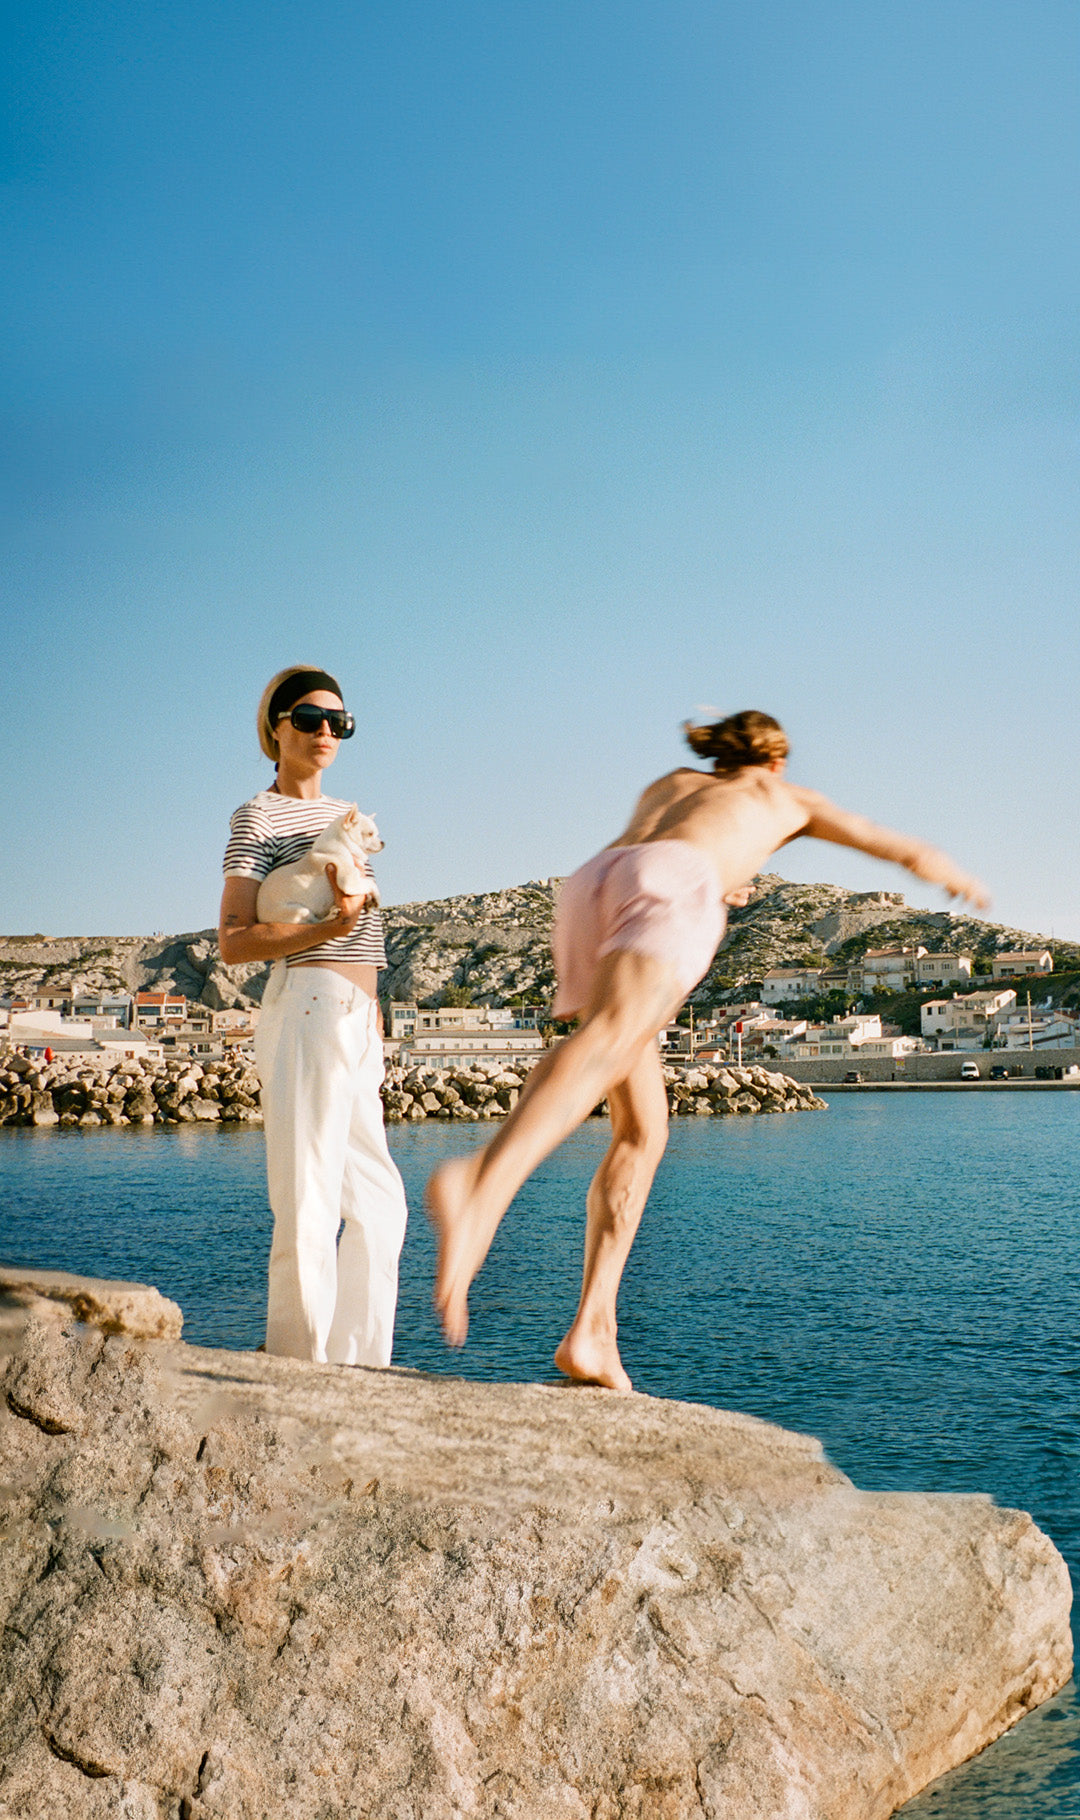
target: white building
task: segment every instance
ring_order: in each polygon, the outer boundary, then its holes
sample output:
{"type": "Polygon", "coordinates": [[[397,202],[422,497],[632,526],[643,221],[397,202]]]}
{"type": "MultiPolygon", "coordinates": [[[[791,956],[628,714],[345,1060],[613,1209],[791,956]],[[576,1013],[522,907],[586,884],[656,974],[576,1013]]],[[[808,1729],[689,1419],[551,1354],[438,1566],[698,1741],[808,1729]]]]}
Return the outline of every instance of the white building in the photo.
{"type": "Polygon", "coordinates": [[[937,999],[926,1002],[920,1010],[921,1030],[924,1038],[936,1040],[941,1049],[981,1047],[988,1033],[992,1035],[1000,1018],[1017,1000],[1013,989],[997,990],[982,990],[962,995],[954,993],[950,999],[937,999]]]}
{"type": "Polygon", "coordinates": [[[188,1018],[188,1006],[186,998],[181,995],[145,991],[136,993],[132,1009],[132,1027],[147,1027],[162,1032],[170,1025],[181,1026],[188,1018]]]}
{"type": "Polygon", "coordinates": [[[767,1005],[775,1005],[804,998],[816,996],[820,990],[822,968],[791,966],[770,969],[764,976],[762,984],[762,1000],[767,1005]]]}
{"type": "Polygon", "coordinates": [[[433,1009],[424,1009],[392,1001],[384,1047],[387,1058],[406,1066],[424,1065],[435,1068],[491,1063],[511,1067],[518,1063],[530,1065],[544,1052],[544,1039],[536,1026],[534,1009],[522,1014],[499,1008],[446,1006],[433,1009]]]}
{"type": "Polygon", "coordinates": [[[89,1019],[97,1026],[104,1028],[121,1029],[126,1028],[130,1022],[132,1001],[131,994],[84,990],[74,992],[71,1005],[71,1013],[74,1017],[89,1019]]]}
{"type": "Polygon", "coordinates": [[[993,1045],[1012,1050],[1029,1049],[1040,1047],[1071,1048],[1080,1047],[1080,1022],[1066,1014],[1043,1008],[1035,1011],[1015,1008],[998,1020],[993,1045]]]}
{"type": "Polygon", "coordinates": [[[142,1030],[117,1030],[101,1031],[96,1037],[97,1050],[115,1060],[132,1059],[160,1059],[163,1055],[162,1044],[142,1030]]]}
{"type": "Polygon", "coordinates": [[[865,994],[884,990],[901,991],[908,989],[917,980],[917,964],[928,952],[923,946],[902,946],[889,948],[867,949],[859,969],[860,988],[865,994]]]}
{"type": "Polygon", "coordinates": [[[24,1011],[12,1011],[9,1016],[9,1038],[14,1043],[35,1046],[47,1045],[55,1046],[57,1039],[65,1039],[66,1046],[76,1043],[88,1048],[93,1047],[96,1037],[90,1020],[76,1020],[62,1016],[58,1010],[35,1009],[24,1011]]]}
{"type": "Polygon", "coordinates": [[[32,991],[28,996],[28,1003],[34,1008],[40,1011],[53,1011],[59,1014],[70,1014],[72,1008],[73,988],[70,982],[66,984],[57,984],[32,991]]]}
{"type": "Polygon", "coordinates": [[[419,1033],[400,1043],[387,1042],[387,1054],[405,1067],[421,1065],[436,1068],[475,1065],[479,1063],[500,1063],[508,1067],[518,1063],[533,1065],[544,1052],[544,1040],[539,1031],[493,1030],[490,1026],[478,1025],[471,1028],[419,1033]]]}
{"type": "Polygon", "coordinates": [[[906,1054],[921,1047],[918,1039],[884,1032],[879,1014],[854,1014],[825,1024],[810,1024],[780,1044],[780,1055],[794,1060],[851,1059],[862,1054],[892,1056],[906,1054]]]}
{"type": "Polygon", "coordinates": [[[852,1045],[851,1054],[857,1058],[874,1058],[897,1059],[923,1050],[924,1046],[921,1039],[905,1035],[895,1035],[869,1040],[859,1045],[852,1045]]]}
{"type": "Polygon", "coordinates": [[[970,955],[950,953],[925,953],[916,956],[914,978],[917,985],[948,985],[968,980],[972,977],[973,961],[970,955]]]}
{"type": "Polygon", "coordinates": [[[779,1055],[783,1044],[797,1038],[806,1032],[809,1026],[806,1020],[765,1017],[755,1021],[748,1033],[744,1036],[742,1048],[744,1061],[762,1059],[768,1051],[774,1056],[779,1055]]]}
{"type": "Polygon", "coordinates": [[[417,1034],[444,1031],[458,1031],[482,1028],[504,1030],[533,1030],[549,1015],[544,1007],[523,1007],[445,1006],[429,1009],[419,1009],[415,1003],[391,1001],[388,1009],[386,1035],[388,1041],[405,1041],[417,1034]]]}
{"type": "Polygon", "coordinates": [[[1050,974],[1053,970],[1053,959],[1048,949],[1041,950],[1002,952],[992,958],[992,975],[993,979],[1024,977],[1039,974],[1050,974]]]}

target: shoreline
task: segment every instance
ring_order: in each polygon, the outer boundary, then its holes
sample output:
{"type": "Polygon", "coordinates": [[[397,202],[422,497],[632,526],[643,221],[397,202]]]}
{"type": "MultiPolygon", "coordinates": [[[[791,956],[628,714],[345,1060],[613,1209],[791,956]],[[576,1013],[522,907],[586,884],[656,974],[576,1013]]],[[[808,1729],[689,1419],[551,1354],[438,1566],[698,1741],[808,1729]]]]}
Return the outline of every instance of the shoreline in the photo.
{"type": "Polygon", "coordinates": [[[826,1089],[829,1093],[910,1092],[946,1092],[959,1093],[1011,1091],[1033,1092],[1044,1091],[1080,1091],[1080,1075],[1069,1079],[1057,1080],[1020,1079],[965,1081],[917,1081],[911,1080],[846,1082],[818,1081],[813,1085],[826,1089]]]}

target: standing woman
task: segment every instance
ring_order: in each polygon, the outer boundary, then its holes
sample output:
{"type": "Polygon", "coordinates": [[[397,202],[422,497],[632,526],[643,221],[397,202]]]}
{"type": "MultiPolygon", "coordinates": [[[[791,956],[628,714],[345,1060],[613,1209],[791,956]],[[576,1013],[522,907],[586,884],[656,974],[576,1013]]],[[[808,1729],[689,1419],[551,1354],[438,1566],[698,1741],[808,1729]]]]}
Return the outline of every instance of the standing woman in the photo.
{"type": "Polygon", "coordinates": [[[332,1363],[386,1366],[391,1357],[399,1259],[407,1215],[403,1184],[387,1148],[380,1093],[384,1069],[376,971],[386,963],[381,916],[364,895],[346,896],[339,890],[334,866],[326,868],[337,908],[332,919],[316,924],[261,923],[257,919],[258,886],[273,868],[301,858],[319,834],[351,805],[322,794],[322,775],[356,727],[337,681],[325,671],[292,665],[273,678],[262,695],[257,718],[260,747],[276,768],[276,780],[232,814],[218,939],[224,963],[274,961],[254,1039],[265,1127],[269,1198],[274,1218],[269,1274],[266,1350],[270,1353],[332,1363]]]}

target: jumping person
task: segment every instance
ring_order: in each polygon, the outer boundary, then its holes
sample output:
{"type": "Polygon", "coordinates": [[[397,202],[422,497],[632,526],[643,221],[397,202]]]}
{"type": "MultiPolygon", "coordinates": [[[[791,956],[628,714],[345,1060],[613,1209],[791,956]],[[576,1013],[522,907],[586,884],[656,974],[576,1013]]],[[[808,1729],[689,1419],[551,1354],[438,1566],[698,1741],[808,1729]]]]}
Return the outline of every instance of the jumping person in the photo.
{"type": "Polygon", "coordinates": [[[219,943],[225,964],[273,960],[254,1041],[265,1128],[269,1199],[274,1219],[269,1271],[266,1349],[270,1353],[334,1363],[386,1366],[391,1358],[399,1257],[407,1219],[403,1183],[388,1151],[379,1090],[384,1072],[376,971],[386,963],[381,916],[364,894],[343,895],[333,865],[326,869],[337,909],[331,919],[318,923],[262,923],[257,920],[258,886],[272,869],[302,857],[319,834],[351,805],[322,795],[321,776],[356,729],[336,680],[324,671],[294,665],[272,678],[258,706],[259,746],[276,767],[276,781],[234,812],[225,860],[219,943]]]}
{"type": "Polygon", "coordinates": [[[777,720],[748,710],[710,725],[688,726],[687,740],[695,754],[713,761],[711,773],[681,767],[646,788],[624,833],[566,880],[559,897],[552,940],[558,984],[553,1015],[578,1019],[578,1029],[535,1066],[514,1109],[486,1149],[440,1166],[427,1185],[427,1205],[439,1246],[434,1302],[450,1345],[463,1345],[468,1329],[467,1293],[510,1202],[530,1173],[606,1097],[612,1122],[612,1143],[588,1191],[582,1292],[575,1319],[555,1354],[555,1365],[569,1377],[623,1391],[632,1389],[617,1348],[616,1298],[623,1271],[666,1140],[667,1102],[656,1037],[708,970],[725,928],[727,905],[747,903],[754,878],[774,851],[803,834],[895,861],[925,881],[981,908],[988,902],[984,887],[938,850],[838,808],[821,795],[783,779],[789,743],[777,720]]]}

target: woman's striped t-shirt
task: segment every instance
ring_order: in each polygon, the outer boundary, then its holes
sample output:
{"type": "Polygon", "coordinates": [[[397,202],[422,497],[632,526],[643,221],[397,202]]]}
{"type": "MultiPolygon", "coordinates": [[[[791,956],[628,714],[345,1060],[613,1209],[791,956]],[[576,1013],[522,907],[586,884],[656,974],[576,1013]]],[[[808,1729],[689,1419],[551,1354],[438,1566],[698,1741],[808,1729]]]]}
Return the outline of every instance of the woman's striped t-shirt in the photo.
{"type": "MultiPolygon", "coordinates": [[[[223,863],[224,876],[252,878],[261,882],[274,868],[301,859],[321,832],[354,805],[324,796],[311,800],[292,798],[266,789],[234,811],[230,823],[231,832],[223,863]]],[[[384,968],[387,964],[381,913],[376,909],[362,913],[352,931],[285,958],[289,966],[317,960],[360,962],[384,968]]],[[[374,876],[365,855],[364,864],[368,877],[374,876]]]]}

